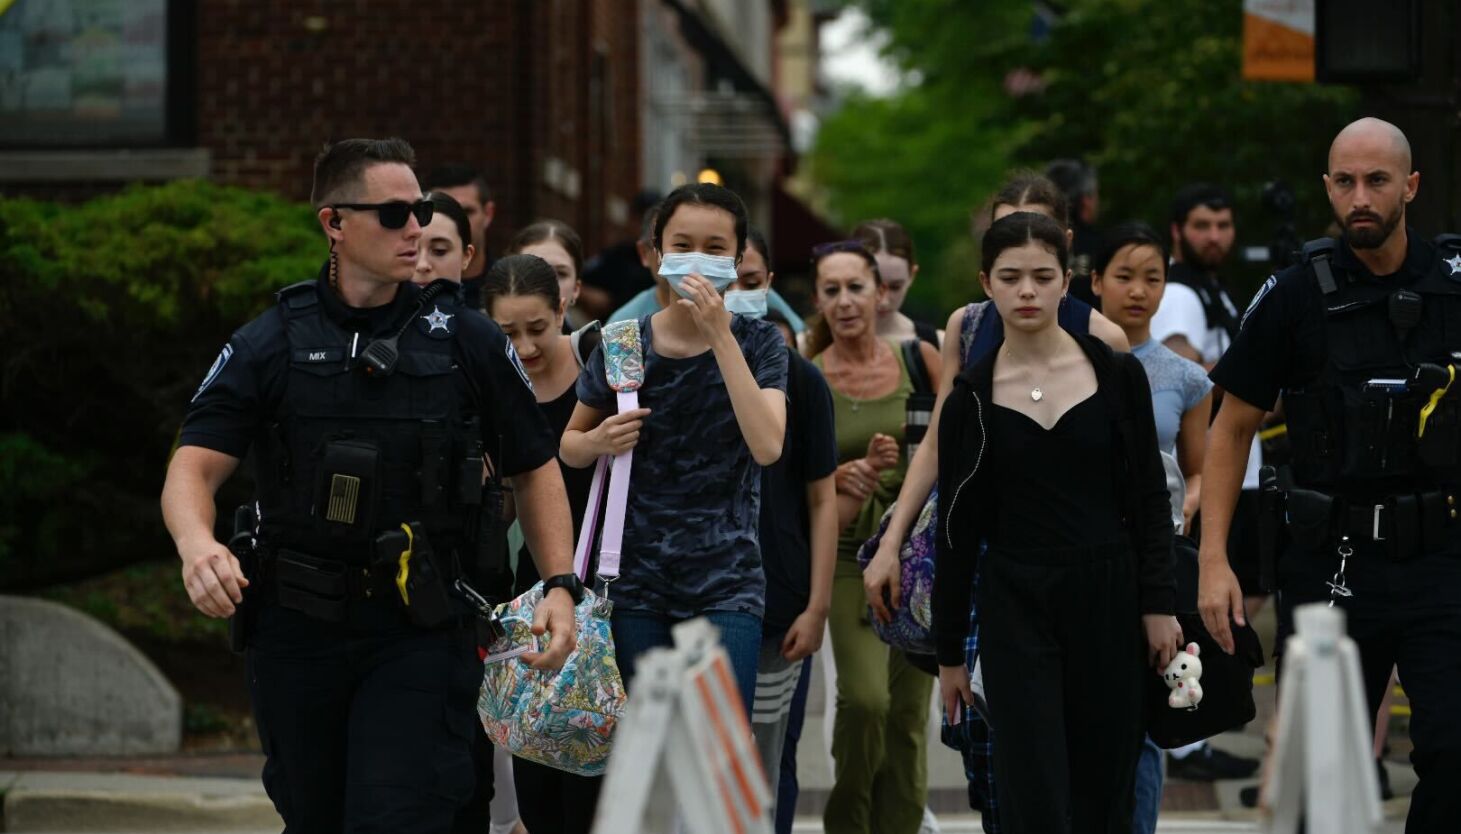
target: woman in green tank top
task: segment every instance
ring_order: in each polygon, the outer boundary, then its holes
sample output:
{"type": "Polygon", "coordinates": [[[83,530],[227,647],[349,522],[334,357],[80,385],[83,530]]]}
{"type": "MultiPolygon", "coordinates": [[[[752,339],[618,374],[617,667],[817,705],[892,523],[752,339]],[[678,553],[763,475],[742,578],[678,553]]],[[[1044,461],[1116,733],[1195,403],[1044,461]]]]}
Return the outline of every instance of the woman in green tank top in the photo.
{"type": "MultiPolygon", "coordinates": [[[[823,819],[828,834],[889,834],[917,831],[923,818],[926,796],[926,730],[933,679],[910,665],[903,654],[882,643],[872,629],[856,552],[876,530],[879,520],[901,486],[906,464],[901,453],[908,396],[913,389],[900,346],[876,335],[877,304],[885,292],[873,256],[855,240],[814,249],[815,295],[825,332],[812,342],[829,346],[813,360],[823,372],[832,391],[840,462],[836,474],[840,536],[829,621],[837,678],[832,750],[837,773],[823,819]]],[[[930,379],[939,379],[940,357],[931,346],[919,344],[930,379]]]]}

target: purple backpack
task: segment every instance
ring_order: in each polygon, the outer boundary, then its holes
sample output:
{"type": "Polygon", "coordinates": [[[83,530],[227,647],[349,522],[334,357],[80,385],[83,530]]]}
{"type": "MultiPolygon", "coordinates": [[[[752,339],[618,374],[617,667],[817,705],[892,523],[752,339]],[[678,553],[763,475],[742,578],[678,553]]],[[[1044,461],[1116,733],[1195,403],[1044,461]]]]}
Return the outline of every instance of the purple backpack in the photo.
{"type": "MultiPolygon", "coordinates": [[[[932,630],[932,594],[936,539],[938,489],[935,483],[899,552],[900,572],[899,605],[890,623],[883,624],[870,614],[869,618],[878,637],[892,647],[911,654],[930,655],[934,653],[932,630]]],[[[989,306],[988,302],[967,304],[959,337],[961,359],[967,364],[969,351],[978,329],[979,323],[989,306]]],[[[893,503],[884,514],[876,533],[860,547],[857,556],[860,568],[865,570],[875,554],[886,532],[889,520],[897,504],[893,503]]]]}

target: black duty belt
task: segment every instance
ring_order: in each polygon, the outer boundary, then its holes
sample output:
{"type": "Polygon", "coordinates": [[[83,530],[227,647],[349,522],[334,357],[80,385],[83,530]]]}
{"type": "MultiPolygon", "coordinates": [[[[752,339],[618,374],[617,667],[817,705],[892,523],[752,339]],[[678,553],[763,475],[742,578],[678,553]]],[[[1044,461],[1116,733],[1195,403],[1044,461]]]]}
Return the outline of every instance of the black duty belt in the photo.
{"type": "Polygon", "coordinates": [[[345,619],[351,603],[370,602],[400,605],[392,574],[387,567],[372,568],[314,556],[286,549],[277,549],[262,560],[265,566],[263,578],[267,596],[283,607],[298,611],[328,622],[341,622],[345,619]]]}
{"type": "Polygon", "coordinates": [[[1299,489],[1288,491],[1287,504],[1291,532],[1297,542],[1319,545],[1322,539],[1377,543],[1393,558],[1408,559],[1423,553],[1450,549],[1458,528],[1458,492],[1454,490],[1437,490],[1392,496],[1376,500],[1360,500],[1299,489]]]}
{"type": "Polygon", "coordinates": [[[1381,542],[1403,537],[1406,529],[1422,531],[1429,527],[1440,530],[1450,527],[1456,522],[1458,514],[1457,497],[1454,491],[1437,491],[1389,497],[1377,503],[1365,503],[1340,499],[1336,522],[1337,532],[1353,539],[1381,542]]]}

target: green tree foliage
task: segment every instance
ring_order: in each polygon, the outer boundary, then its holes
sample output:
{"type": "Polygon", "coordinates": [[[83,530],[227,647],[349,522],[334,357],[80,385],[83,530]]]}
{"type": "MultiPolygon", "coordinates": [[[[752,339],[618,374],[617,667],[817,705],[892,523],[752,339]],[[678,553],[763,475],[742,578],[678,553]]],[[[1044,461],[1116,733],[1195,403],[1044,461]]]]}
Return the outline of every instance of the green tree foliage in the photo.
{"type": "Polygon", "coordinates": [[[148,558],[170,558],[173,549],[161,525],[157,501],[170,448],[189,398],[232,330],[269,305],[273,289],[315,275],[326,250],[310,208],[265,194],[189,180],[156,187],[139,187],[74,206],[15,199],[0,200],[0,429],[0,588],[26,588],[87,575],[148,558]]]}
{"type": "MultiPolygon", "coordinates": [[[[1329,142],[1342,124],[1357,116],[1357,96],[1348,88],[1244,81],[1241,77],[1242,14],[1240,0],[1072,0],[1049,27],[1029,0],[991,0],[974,4],[957,0],[854,0],[889,37],[887,54],[913,81],[889,99],[852,98],[825,122],[811,161],[812,173],[837,219],[847,223],[863,215],[884,214],[908,222],[934,280],[914,286],[920,300],[947,308],[966,299],[974,271],[968,237],[970,209],[983,204],[1009,167],[1041,167],[1055,157],[1084,157],[1100,169],[1103,224],[1135,217],[1164,229],[1172,191],[1186,182],[1205,179],[1230,187],[1237,200],[1240,244],[1267,245],[1278,219],[1260,206],[1263,183],[1282,178],[1296,191],[1300,237],[1319,236],[1330,219],[1320,179],[1329,142]],[[1041,91],[1013,98],[1007,91],[1006,78],[1024,68],[1044,82],[1041,91]]],[[[1237,268],[1232,277],[1241,289],[1262,280],[1261,268],[1237,268]]]]}

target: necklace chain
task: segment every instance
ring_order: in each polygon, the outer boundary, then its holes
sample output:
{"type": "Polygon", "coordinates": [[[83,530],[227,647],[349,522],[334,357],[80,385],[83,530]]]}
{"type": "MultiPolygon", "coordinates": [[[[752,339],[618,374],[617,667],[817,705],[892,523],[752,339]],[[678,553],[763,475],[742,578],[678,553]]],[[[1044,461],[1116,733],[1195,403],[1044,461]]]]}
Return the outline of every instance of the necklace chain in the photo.
{"type": "MultiPolygon", "coordinates": [[[[1033,363],[1026,368],[1026,375],[1030,380],[1032,384],[1029,390],[1029,396],[1032,401],[1037,402],[1041,401],[1044,395],[1041,384],[1033,379],[1034,375],[1033,363]]],[[[1006,346],[1005,353],[1007,357],[1018,362],[1019,360],[1015,353],[1006,346]]],[[[1051,369],[1048,367],[1044,370],[1047,376],[1051,369]]]]}
{"type": "MultiPolygon", "coordinates": [[[[855,412],[860,411],[863,402],[878,398],[856,395],[847,390],[842,390],[842,395],[851,401],[851,410],[855,412]]],[[[876,387],[868,384],[868,380],[872,379],[871,375],[854,375],[848,374],[846,368],[838,368],[843,386],[854,379],[861,380],[866,387],[876,387]]],[[[831,348],[836,350],[839,365],[850,366],[855,363],[850,362],[842,350],[835,343],[831,348]]],[[[883,356],[883,345],[880,339],[880,344],[876,347],[872,365],[876,366],[883,356]]]]}

